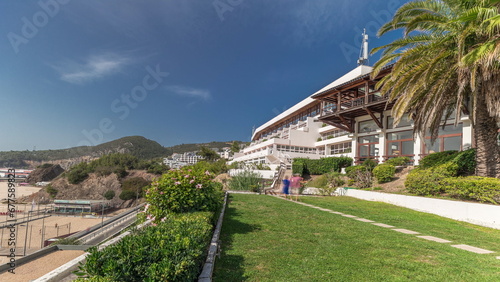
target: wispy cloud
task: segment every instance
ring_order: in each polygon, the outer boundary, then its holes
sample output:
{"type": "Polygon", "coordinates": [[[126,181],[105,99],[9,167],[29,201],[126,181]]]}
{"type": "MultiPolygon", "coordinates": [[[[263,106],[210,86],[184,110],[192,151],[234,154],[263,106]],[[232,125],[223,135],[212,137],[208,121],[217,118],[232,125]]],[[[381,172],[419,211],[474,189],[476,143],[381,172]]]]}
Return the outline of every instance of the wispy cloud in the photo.
{"type": "Polygon", "coordinates": [[[195,98],[199,98],[204,100],[208,100],[212,98],[210,91],[205,89],[201,89],[189,87],[174,85],[176,86],[168,86],[167,85],[166,90],[177,95],[187,97],[195,98]]]}
{"type": "Polygon", "coordinates": [[[117,73],[123,70],[125,66],[131,63],[131,58],[111,53],[104,53],[106,54],[92,55],[84,59],[82,63],[72,61],[68,61],[53,67],[59,72],[61,80],[71,83],[78,84],[82,84],[94,81],[117,73]]]}

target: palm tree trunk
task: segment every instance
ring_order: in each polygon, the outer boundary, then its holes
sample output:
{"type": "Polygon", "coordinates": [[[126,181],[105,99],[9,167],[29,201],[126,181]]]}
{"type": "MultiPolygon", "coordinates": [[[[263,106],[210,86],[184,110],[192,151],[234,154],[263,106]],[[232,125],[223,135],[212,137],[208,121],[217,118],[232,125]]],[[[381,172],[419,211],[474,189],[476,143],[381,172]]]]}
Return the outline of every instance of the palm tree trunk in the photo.
{"type": "Polygon", "coordinates": [[[476,102],[474,133],[477,148],[476,155],[476,175],[487,177],[495,177],[500,178],[500,147],[498,144],[498,134],[499,126],[498,126],[495,118],[489,115],[486,105],[485,96],[482,92],[477,93],[476,102]]]}

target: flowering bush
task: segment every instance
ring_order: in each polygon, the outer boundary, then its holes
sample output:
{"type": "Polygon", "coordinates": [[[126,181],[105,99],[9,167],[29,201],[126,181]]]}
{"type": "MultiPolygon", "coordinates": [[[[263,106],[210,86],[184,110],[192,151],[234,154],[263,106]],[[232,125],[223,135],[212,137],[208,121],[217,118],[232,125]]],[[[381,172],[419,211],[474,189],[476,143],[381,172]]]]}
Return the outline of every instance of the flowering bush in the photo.
{"type": "Polygon", "coordinates": [[[201,211],[206,211],[215,212],[221,207],[223,195],[221,184],[213,181],[214,175],[207,171],[193,170],[186,168],[182,168],[177,170],[171,170],[152,183],[150,187],[146,190],[146,196],[147,204],[144,211],[148,219],[153,219],[154,222],[163,221],[169,213],[177,213],[201,211]]]}

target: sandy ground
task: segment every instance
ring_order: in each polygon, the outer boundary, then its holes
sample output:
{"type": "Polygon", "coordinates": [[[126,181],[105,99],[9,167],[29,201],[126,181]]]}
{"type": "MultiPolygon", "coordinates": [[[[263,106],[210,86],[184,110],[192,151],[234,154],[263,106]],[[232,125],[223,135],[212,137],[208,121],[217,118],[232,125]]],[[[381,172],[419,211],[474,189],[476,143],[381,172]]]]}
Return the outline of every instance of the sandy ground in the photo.
{"type": "MultiPolygon", "coordinates": [[[[95,218],[69,217],[61,216],[52,216],[44,219],[40,219],[19,225],[18,224],[15,237],[16,239],[16,254],[20,256],[23,255],[24,251],[25,242],[26,240],[26,254],[30,254],[40,249],[43,245],[43,240],[86,229],[97,224],[101,223],[101,218],[95,218]],[[26,229],[28,229],[28,233],[26,235],[26,229]]],[[[9,229],[0,229],[0,256],[0,264],[5,263],[9,260],[4,256],[9,253],[7,248],[8,244],[8,239],[10,235],[9,229]]]]}
{"type": "MultiPolygon", "coordinates": [[[[23,196],[27,196],[37,192],[41,189],[41,187],[27,186],[16,186],[16,198],[19,198],[23,196]]],[[[0,200],[3,199],[7,198],[8,194],[8,182],[0,182],[0,200]]],[[[19,183],[18,181],[17,184],[19,183]]]]}
{"type": "Polygon", "coordinates": [[[0,281],[18,282],[23,282],[30,281],[34,279],[38,278],[55,269],[69,261],[83,254],[85,251],[74,251],[68,250],[64,251],[56,251],[46,255],[36,260],[20,266],[15,268],[14,274],[7,272],[0,274],[0,281]]]}

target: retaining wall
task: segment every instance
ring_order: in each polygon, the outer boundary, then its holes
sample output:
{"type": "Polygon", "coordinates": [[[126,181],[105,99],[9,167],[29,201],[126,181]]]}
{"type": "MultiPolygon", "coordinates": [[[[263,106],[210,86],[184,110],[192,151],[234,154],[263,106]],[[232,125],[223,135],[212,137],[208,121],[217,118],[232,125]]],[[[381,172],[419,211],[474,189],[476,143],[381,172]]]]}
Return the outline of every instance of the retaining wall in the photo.
{"type": "Polygon", "coordinates": [[[429,198],[414,196],[399,195],[353,189],[347,189],[346,196],[372,201],[378,201],[392,204],[408,208],[415,210],[434,214],[448,218],[491,228],[500,229],[500,206],[477,203],[472,203],[448,200],[429,198]]]}

